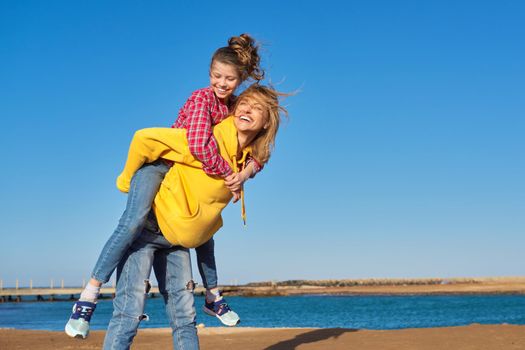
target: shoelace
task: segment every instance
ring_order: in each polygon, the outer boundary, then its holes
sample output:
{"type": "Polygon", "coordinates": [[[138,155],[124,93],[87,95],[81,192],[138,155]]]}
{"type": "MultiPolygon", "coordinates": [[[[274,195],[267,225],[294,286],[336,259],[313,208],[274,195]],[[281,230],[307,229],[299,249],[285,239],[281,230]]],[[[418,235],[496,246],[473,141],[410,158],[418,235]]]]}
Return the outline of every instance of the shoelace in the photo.
{"type": "Polygon", "coordinates": [[[222,315],[227,312],[231,311],[231,310],[228,304],[224,302],[221,302],[221,304],[219,304],[218,309],[215,314],[222,315]]]}
{"type": "MultiPolygon", "coordinates": [[[[246,212],[245,205],[244,192],[244,188],[242,185],[240,194],[241,196],[241,217],[243,221],[244,226],[246,226],[246,212]]],[[[244,168],[245,164],[244,162],[240,168],[239,169],[236,156],[233,156],[233,170],[234,172],[238,172],[242,170],[244,168]]]]}
{"type": "Polygon", "coordinates": [[[81,318],[89,322],[94,310],[94,308],[88,306],[76,305],[74,314],[79,316],[77,317],[80,318],[81,318]]]}

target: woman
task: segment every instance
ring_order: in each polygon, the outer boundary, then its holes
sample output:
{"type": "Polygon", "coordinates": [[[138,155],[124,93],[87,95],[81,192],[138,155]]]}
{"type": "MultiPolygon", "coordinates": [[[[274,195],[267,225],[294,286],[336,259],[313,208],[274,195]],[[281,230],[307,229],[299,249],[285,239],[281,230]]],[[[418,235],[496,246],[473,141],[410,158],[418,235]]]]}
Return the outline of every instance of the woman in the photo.
{"type": "MultiPolygon", "coordinates": [[[[143,231],[128,251],[118,267],[117,288],[113,316],[110,322],[104,343],[104,349],[129,349],[143,315],[145,298],[149,287],[148,277],[153,266],[159,285],[159,289],[164,298],[167,313],[173,332],[174,349],[198,349],[198,341],[195,325],[195,311],[193,303],[193,286],[188,248],[199,246],[209,240],[222,224],[221,212],[233,196],[222,179],[209,176],[203,172],[200,164],[189,152],[184,129],[172,129],[154,128],[137,131],[131,144],[126,166],[118,181],[119,185],[133,182],[133,174],[144,164],[162,158],[175,162],[162,183],[154,202],[152,211],[143,231]]],[[[279,113],[285,111],[279,104],[278,98],[281,94],[269,88],[256,84],[251,86],[240,95],[232,117],[228,118],[214,128],[214,135],[218,142],[221,155],[234,169],[244,165],[248,153],[261,164],[265,164],[269,159],[280,121],[279,113]]]]}

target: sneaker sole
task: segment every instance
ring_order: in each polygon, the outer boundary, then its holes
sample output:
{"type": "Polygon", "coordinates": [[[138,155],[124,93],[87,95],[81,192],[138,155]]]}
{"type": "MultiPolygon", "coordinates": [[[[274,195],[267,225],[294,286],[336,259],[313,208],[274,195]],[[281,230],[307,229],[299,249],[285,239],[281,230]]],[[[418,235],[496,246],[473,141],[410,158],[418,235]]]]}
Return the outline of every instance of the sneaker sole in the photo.
{"type": "Polygon", "coordinates": [[[86,339],[89,333],[88,333],[85,335],[82,334],[77,332],[71,328],[70,328],[68,324],[66,324],[65,328],[65,332],[69,337],[79,339],[86,339]]]}
{"type": "Polygon", "coordinates": [[[204,306],[202,308],[205,313],[210,316],[214,316],[215,317],[216,315],[217,314],[204,306]]]}

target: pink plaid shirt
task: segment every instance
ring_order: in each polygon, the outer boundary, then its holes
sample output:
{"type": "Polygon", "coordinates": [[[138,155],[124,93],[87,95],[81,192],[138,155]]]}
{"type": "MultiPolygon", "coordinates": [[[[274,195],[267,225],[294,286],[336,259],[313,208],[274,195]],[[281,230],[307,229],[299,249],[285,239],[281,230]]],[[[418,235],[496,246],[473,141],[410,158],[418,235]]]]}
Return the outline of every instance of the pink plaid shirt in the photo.
{"type": "Polygon", "coordinates": [[[194,91],[179,112],[178,117],[172,127],[175,128],[183,128],[187,130],[187,137],[190,151],[203,165],[203,170],[209,175],[218,175],[224,178],[232,173],[232,169],[219,153],[217,142],[214,137],[212,131],[212,126],[217,124],[228,116],[231,105],[226,105],[217,98],[211,87],[207,87],[194,91]]]}

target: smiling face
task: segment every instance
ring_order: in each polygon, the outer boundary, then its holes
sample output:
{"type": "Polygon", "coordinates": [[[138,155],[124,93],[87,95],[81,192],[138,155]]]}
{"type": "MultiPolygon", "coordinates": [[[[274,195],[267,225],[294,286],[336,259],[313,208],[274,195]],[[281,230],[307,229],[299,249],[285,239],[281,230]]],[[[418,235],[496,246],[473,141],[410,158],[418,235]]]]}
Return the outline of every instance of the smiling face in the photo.
{"type": "Polygon", "coordinates": [[[215,60],[211,66],[210,71],[210,84],[216,96],[221,100],[227,103],[229,98],[232,95],[240,83],[240,77],[238,72],[235,66],[215,60]]]}
{"type": "Polygon", "coordinates": [[[241,97],[236,106],[234,113],[235,117],[234,122],[238,132],[245,133],[255,134],[268,126],[268,109],[262,98],[255,95],[250,96],[245,96],[241,97]]]}

